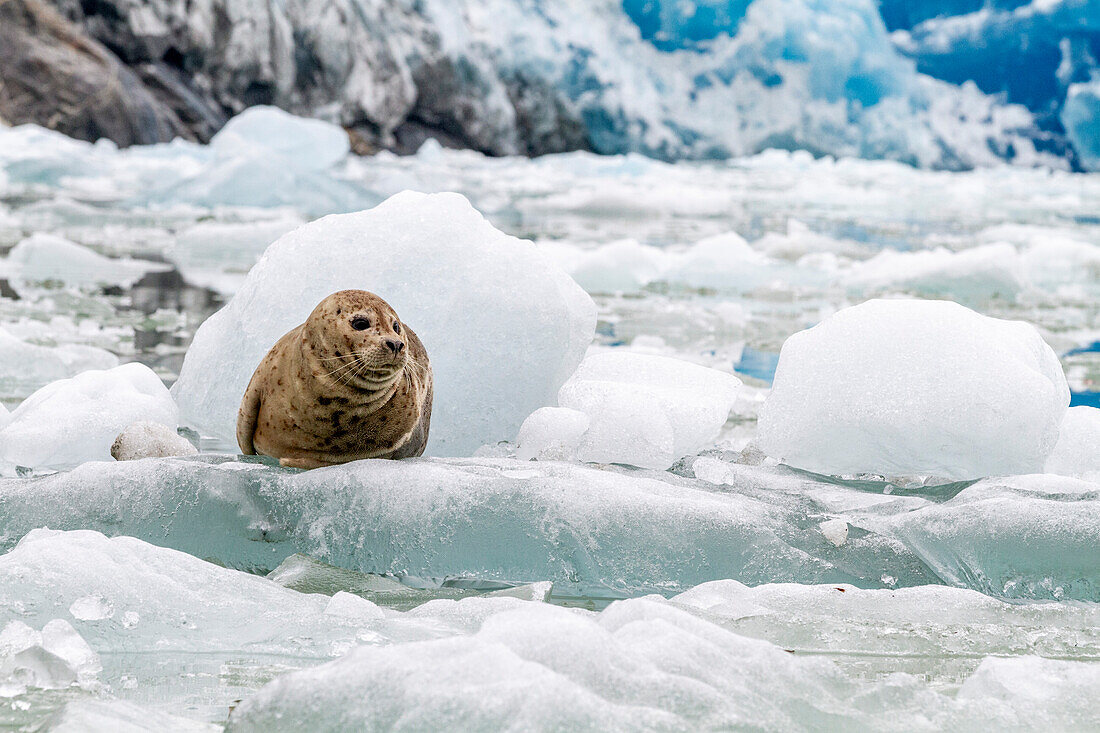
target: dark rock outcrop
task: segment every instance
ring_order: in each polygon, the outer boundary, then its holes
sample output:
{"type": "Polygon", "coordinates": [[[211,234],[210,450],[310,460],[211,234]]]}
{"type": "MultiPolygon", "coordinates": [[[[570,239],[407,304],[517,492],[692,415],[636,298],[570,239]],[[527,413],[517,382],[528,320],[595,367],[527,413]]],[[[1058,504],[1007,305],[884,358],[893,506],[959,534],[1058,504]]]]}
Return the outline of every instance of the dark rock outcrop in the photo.
{"type": "Polygon", "coordinates": [[[106,137],[122,145],[165,141],[177,136],[194,137],[192,127],[156,98],[136,74],[100,44],[89,38],[51,8],[36,0],[8,0],[0,3],[0,117],[12,124],[34,122],[75,137],[91,140],[106,137]]]}

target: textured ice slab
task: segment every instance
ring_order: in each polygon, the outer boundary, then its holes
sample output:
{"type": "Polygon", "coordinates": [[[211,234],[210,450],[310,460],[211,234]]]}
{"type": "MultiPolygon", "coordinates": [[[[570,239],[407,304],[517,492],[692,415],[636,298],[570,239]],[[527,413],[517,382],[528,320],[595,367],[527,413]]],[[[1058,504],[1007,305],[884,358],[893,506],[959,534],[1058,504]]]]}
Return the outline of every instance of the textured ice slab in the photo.
{"type": "MultiPolygon", "coordinates": [[[[834,488],[752,467],[722,488],[662,472],[614,471],[561,463],[482,459],[450,460],[365,461],[302,473],[232,462],[214,466],[197,461],[168,459],[117,463],[89,463],[67,474],[31,479],[0,480],[6,514],[0,521],[0,537],[9,545],[34,527],[93,528],[132,535],[240,568],[270,570],[296,551],[330,564],[364,572],[438,578],[471,577],[512,583],[551,580],[624,592],[649,591],[674,592],[708,580],[731,577],[754,583],[771,581],[848,582],[866,587],[935,582],[935,576],[897,541],[876,532],[851,537],[842,549],[827,543],[811,519],[835,516],[834,488]],[[812,494],[815,485],[827,489],[823,497],[812,494]]],[[[888,498],[887,506],[923,505],[918,498],[888,498]]],[[[849,491],[856,504],[868,503],[865,492],[849,491]]]]}
{"type": "MultiPolygon", "coordinates": [[[[847,585],[765,584],[752,588],[731,579],[699,585],[670,599],[672,603],[696,610],[737,633],[765,639],[787,649],[805,652],[827,649],[834,655],[879,655],[886,658],[883,671],[907,657],[915,660],[913,667],[923,666],[931,659],[953,659],[955,665],[968,658],[974,667],[981,657],[992,655],[1037,655],[1066,659],[1095,660],[1100,652],[1100,606],[1091,603],[1005,602],[968,589],[934,586],[881,590],[862,589],[847,585]]],[[[959,674],[961,668],[940,673],[959,674]]]]}
{"type": "Polygon", "coordinates": [[[517,455],[522,458],[539,457],[567,457],[587,462],[628,464],[645,468],[666,469],[682,456],[693,455],[714,442],[734,403],[741,381],[729,374],[672,358],[621,351],[590,354],[558,393],[558,405],[573,412],[537,410],[521,428],[517,455]]]}
{"type": "Polygon", "coordinates": [[[552,403],[557,391],[579,363],[595,329],[595,304],[575,283],[526,243],[498,232],[460,196],[453,194],[426,195],[409,192],[395,196],[370,211],[321,219],[289,233],[272,245],[233,300],[199,328],[173,391],[185,420],[208,433],[234,441],[236,414],[242,394],[257,364],[278,338],[305,319],[320,300],[334,291],[350,288],[369,289],[386,299],[424,342],[433,366],[435,395],[428,454],[465,455],[484,444],[513,438],[523,419],[536,408],[552,403]]]}
{"type": "Polygon", "coordinates": [[[48,718],[39,729],[44,733],[216,733],[223,728],[218,725],[196,721],[118,700],[79,700],[69,703],[48,718]]]}
{"type": "Polygon", "coordinates": [[[97,652],[179,651],[189,652],[246,650],[253,653],[328,656],[332,642],[348,643],[355,638],[355,626],[323,616],[328,597],[297,593],[264,578],[217,566],[193,556],[128,537],[108,538],[97,532],[84,530],[67,532],[42,529],[30,532],[8,553],[0,557],[0,606],[8,613],[18,613],[26,624],[61,616],[68,617],[97,652]],[[81,613],[95,602],[99,613],[81,613]]]}
{"type": "Polygon", "coordinates": [[[619,593],[678,592],[705,581],[732,578],[751,584],[771,582],[848,583],[869,589],[946,582],[1000,596],[1100,600],[1100,571],[1088,548],[1100,542],[1100,501],[1095,484],[1051,475],[982,482],[962,491],[959,485],[936,489],[891,490],[883,483],[834,484],[799,475],[788,469],[732,464],[710,457],[692,461],[693,479],[660,472],[613,470],[559,463],[497,459],[365,461],[302,473],[246,463],[174,459],[85,464],[69,473],[38,478],[0,480],[0,545],[8,547],[34,527],[91,528],[134,536],[236,567],[269,572],[294,552],[359,572],[434,578],[476,578],[511,583],[547,580],[619,593]],[[822,521],[842,518],[850,528],[846,541],[837,547],[820,532],[822,521]]]}
{"type": "Polygon", "coordinates": [[[92,370],[46,385],[31,395],[12,412],[8,423],[0,432],[0,458],[25,467],[67,468],[88,461],[111,460],[111,447],[118,435],[129,425],[142,420],[160,423],[174,429],[178,423],[178,411],[166,387],[151,369],[139,363],[129,363],[106,371],[92,370]]]}
{"type": "Polygon", "coordinates": [[[749,293],[778,281],[788,286],[827,285],[830,273],[817,262],[810,266],[773,259],[756,250],[735,232],[725,232],[679,248],[665,248],[640,244],[633,240],[621,240],[587,249],[568,243],[544,242],[539,245],[588,291],[595,293],[634,292],[661,282],[679,289],[711,289],[726,293],[749,293]]]}
{"type": "Polygon", "coordinates": [[[896,515],[883,523],[872,522],[869,527],[898,537],[946,582],[1002,597],[1015,598],[1065,599],[1070,598],[1100,600],[1100,574],[1095,551],[1100,541],[1100,524],[1096,520],[1100,483],[1050,475],[1034,475],[980,481],[944,503],[931,505],[920,511],[896,515]]]}
{"type": "Polygon", "coordinates": [[[21,289],[34,285],[59,282],[73,287],[93,288],[105,285],[130,286],[148,272],[164,271],[170,268],[166,264],[155,262],[108,258],[80,245],[51,234],[37,233],[17,244],[0,263],[0,274],[9,278],[21,289]]]}
{"type": "Polygon", "coordinates": [[[109,369],[119,365],[118,357],[104,349],[74,344],[63,344],[56,346],[45,346],[28,342],[0,327],[0,398],[23,398],[49,382],[73,376],[80,372],[91,369],[109,369]]]}
{"type": "Polygon", "coordinates": [[[1095,480],[1100,478],[1100,409],[1087,406],[1075,406],[1067,409],[1060,430],[1059,439],[1047,460],[1045,468],[1046,472],[1071,476],[1091,477],[1095,480]]]}
{"type": "Polygon", "coordinates": [[[1069,390],[1058,358],[1030,324],[987,318],[954,303],[937,301],[874,300],[838,312],[818,325],[789,338],[782,348],[772,391],[761,411],[757,442],[766,453],[793,466],[827,474],[929,475],[951,479],[966,479],[1040,471],[1058,436],[1058,429],[1069,400],[1069,390]]]}
{"type": "MultiPolygon", "coordinates": [[[[842,642],[811,650],[811,655],[736,633],[667,602],[647,597],[619,602],[598,614],[535,604],[482,610],[465,634],[412,644],[360,646],[334,662],[281,677],[241,703],[231,714],[227,731],[338,730],[442,729],[633,730],[817,730],[822,728],[900,730],[919,724],[932,729],[968,729],[982,723],[998,726],[1087,728],[1100,722],[1095,706],[1081,704],[1100,677],[1100,663],[1029,658],[984,659],[954,697],[921,680],[926,670],[943,667],[943,657],[926,659],[915,675],[900,673],[881,678],[847,674],[825,658],[859,632],[861,604],[852,616],[824,620],[845,635],[842,642]]],[[[1009,636],[1023,642],[1028,630],[1012,628],[1012,610],[1001,623],[1009,636]]],[[[454,612],[468,614],[480,604],[467,600],[455,605],[454,612]]],[[[417,610],[423,615],[450,611],[442,604],[417,610]]],[[[925,607],[933,599],[914,592],[913,599],[925,607]]],[[[970,657],[983,653],[980,643],[973,648],[970,657]]],[[[862,599],[874,612],[875,599],[862,599]]],[[[895,632],[919,634],[919,627],[895,632]]]]}

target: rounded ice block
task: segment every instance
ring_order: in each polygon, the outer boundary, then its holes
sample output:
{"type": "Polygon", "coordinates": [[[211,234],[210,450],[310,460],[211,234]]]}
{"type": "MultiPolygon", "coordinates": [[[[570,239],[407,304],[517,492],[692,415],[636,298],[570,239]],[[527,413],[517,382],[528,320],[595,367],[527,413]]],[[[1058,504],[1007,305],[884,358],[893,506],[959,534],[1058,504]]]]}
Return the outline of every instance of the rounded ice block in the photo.
{"type": "Polygon", "coordinates": [[[782,348],[772,392],[761,410],[758,445],[769,455],[795,467],[831,475],[933,476],[953,480],[1040,472],[1058,437],[1060,424],[1069,402],[1069,390],[1057,356],[1030,324],[986,317],[955,303],[943,301],[872,300],[839,312],[814,327],[791,336],[782,348]]]}

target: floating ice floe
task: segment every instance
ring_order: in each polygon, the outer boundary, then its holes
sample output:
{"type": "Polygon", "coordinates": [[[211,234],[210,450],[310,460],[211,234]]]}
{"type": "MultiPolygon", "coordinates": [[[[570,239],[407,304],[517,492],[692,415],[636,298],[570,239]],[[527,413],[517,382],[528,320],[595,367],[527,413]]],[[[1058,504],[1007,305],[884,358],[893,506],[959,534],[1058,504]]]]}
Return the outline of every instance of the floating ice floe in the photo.
{"type": "Polygon", "coordinates": [[[501,459],[366,461],[301,473],[223,459],[170,459],[85,464],[70,472],[33,479],[0,479],[0,543],[6,547],[35,527],[90,528],[128,534],[239,568],[269,571],[297,552],[329,564],[366,573],[473,578],[509,583],[547,580],[608,593],[677,592],[710,580],[733,578],[752,584],[768,582],[845,583],[871,588],[902,587],[944,581],[1003,597],[1100,599],[1100,572],[1088,548],[1100,541],[1100,511],[1094,482],[1047,475],[983,481],[960,492],[957,485],[921,498],[922,491],[819,481],[782,467],[747,466],[705,457],[691,460],[692,478],[659,472],[501,459]],[[849,526],[848,538],[839,548],[822,536],[820,522],[841,517],[849,526]]]}
{"type": "Polygon", "coordinates": [[[755,249],[734,231],[706,238],[682,248],[666,248],[640,244],[633,240],[621,240],[589,249],[562,242],[544,242],[539,245],[590,293],[635,292],[655,283],[664,283],[678,288],[711,289],[726,293],[748,293],[776,282],[788,287],[825,286],[830,280],[829,268],[819,261],[810,266],[773,259],[755,249]]]}
{"type": "Polygon", "coordinates": [[[425,344],[433,367],[435,396],[428,455],[466,455],[482,445],[511,438],[531,411],[549,403],[580,361],[593,335],[596,308],[585,292],[527,243],[498,232],[459,195],[405,192],[366,212],[324,218],[285,235],[270,247],[229,304],[199,327],[173,391],[185,420],[207,433],[233,441],[238,404],[257,364],[280,336],[306,319],[318,302],[334,291],[351,288],[371,290],[388,301],[425,344]]]}
{"type": "Polygon", "coordinates": [[[211,288],[226,295],[231,295],[239,289],[248,271],[258,260],[268,246],[284,234],[302,224],[301,220],[290,215],[274,219],[239,222],[200,222],[179,233],[167,253],[167,257],[177,266],[185,279],[192,284],[211,288]]]}
{"type": "MultiPolygon", "coordinates": [[[[599,614],[538,604],[492,609],[486,605],[463,634],[409,644],[359,646],[334,662],[282,676],[242,702],[230,716],[227,732],[292,730],[304,727],[385,730],[401,725],[425,729],[729,730],[745,727],[781,730],[819,729],[824,721],[842,727],[889,731],[918,719],[933,729],[967,728],[985,724],[1086,728],[1100,721],[1093,706],[1080,704],[1100,678],[1100,666],[1093,661],[1062,661],[1030,656],[974,660],[976,648],[996,655],[1006,644],[987,639],[945,656],[961,668],[965,681],[957,698],[923,681],[928,667],[912,662],[913,672],[872,678],[863,669],[846,673],[841,664],[864,623],[859,614],[865,607],[874,614],[888,600],[861,595],[836,617],[822,619],[822,625],[838,632],[842,641],[821,635],[821,646],[781,645],[725,629],[709,612],[696,613],[690,593],[670,603],[652,597],[617,602],[599,614]]],[[[921,588],[910,595],[923,608],[946,599],[959,601],[1003,622],[1017,647],[1047,619],[1046,609],[1017,615],[1011,607],[921,588]],[[1011,628],[1022,616],[1024,629],[1011,628]]],[[[886,618],[873,630],[868,657],[903,655],[909,633],[882,634],[881,624],[897,629],[897,618],[886,618]]],[[[764,636],[795,637],[819,616],[817,609],[801,607],[804,613],[788,621],[796,631],[770,627],[768,616],[753,630],[764,636]]],[[[821,598],[839,588],[794,587],[787,594],[821,598]]],[[[1052,608],[1051,620],[1063,616],[1078,629],[1090,620],[1089,614],[1062,614],[1052,608]]],[[[964,636],[970,625],[954,620],[930,625],[964,636]]],[[[700,595],[720,595],[722,588],[703,587],[700,595]]],[[[423,607],[418,615],[445,611],[442,603],[436,608],[423,607]]],[[[468,613],[482,603],[463,601],[468,613]]]]}
{"type": "Polygon", "coordinates": [[[93,369],[109,369],[119,365],[118,357],[108,351],[94,347],[75,344],[62,344],[55,346],[44,346],[28,342],[0,327],[0,397],[13,398],[22,398],[49,382],[73,376],[83,371],[93,369]]]}
{"type": "Polygon", "coordinates": [[[184,201],[204,206],[292,207],[314,215],[337,211],[348,211],[375,203],[378,199],[354,184],[334,174],[333,168],[348,155],[350,145],[347,133],[339,126],[319,120],[297,117],[274,107],[255,105],[233,118],[210,142],[211,156],[190,176],[154,189],[138,198],[161,203],[184,201]]]}
{"type": "Polygon", "coordinates": [[[667,469],[680,457],[691,455],[712,444],[728,417],[741,384],[735,376],[672,358],[621,351],[613,351],[589,355],[558,393],[559,408],[545,408],[532,414],[524,424],[517,439],[517,454],[519,458],[569,459],[600,463],[618,463],[656,469],[667,469]]]}
{"type": "Polygon", "coordinates": [[[1100,478],[1100,409],[1087,406],[1075,406],[1067,409],[1061,425],[1058,441],[1047,459],[1045,471],[1049,473],[1092,478],[1100,478]]]}
{"type": "Polygon", "coordinates": [[[22,466],[34,468],[70,468],[86,461],[110,460],[112,445],[123,429],[135,422],[145,420],[159,423],[174,429],[178,423],[178,410],[163,382],[147,367],[138,363],[129,363],[106,371],[94,370],[82,372],[74,377],[53,382],[34,392],[11,413],[8,423],[0,433],[0,458],[22,466]]]}
{"type": "MultiPolygon", "coordinates": [[[[267,579],[226,569],[182,553],[126,537],[108,538],[96,532],[35,530],[0,559],[0,610],[17,610],[21,617],[0,634],[0,651],[39,643],[39,623],[62,630],[63,647],[53,647],[71,670],[86,670],[85,684],[109,686],[113,699],[68,705],[50,720],[84,730],[101,720],[108,730],[143,730],[133,701],[150,699],[207,720],[223,720],[231,705],[230,730],[287,730],[326,727],[384,728],[398,718],[425,728],[580,725],[614,729],[642,726],[723,729],[747,720],[783,727],[812,727],[824,716],[878,729],[917,713],[935,728],[967,727],[979,720],[1088,728],[1098,721],[1093,707],[1069,704],[1095,684],[1100,646],[1096,609],[1091,604],[1007,603],[974,592],[937,586],[871,591],[844,584],[813,585],[771,584],[752,588],[730,579],[693,587],[667,601],[657,596],[617,602],[600,613],[502,597],[433,600],[406,612],[383,608],[342,590],[326,596],[288,590],[267,579]],[[116,611],[71,622],[50,621],[52,613],[90,597],[116,611]],[[148,659],[185,659],[177,675],[148,659]],[[962,679],[961,701],[941,689],[962,679]],[[105,670],[95,664],[98,655],[112,661],[105,670]],[[1051,708],[1045,698],[1066,702],[1051,708]],[[363,688],[378,692],[366,701],[363,688]]],[[[190,730],[186,721],[149,714],[171,730],[190,730]]]]}
{"type": "Polygon", "coordinates": [[[761,411],[757,443],[766,453],[796,467],[834,475],[934,476],[949,479],[966,479],[1042,471],[1047,456],[1054,447],[1070,393],[1058,358],[1030,324],[984,317],[958,304],[940,301],[874,300],[840,311],[814,327],[788,338],[782,349],[772,390],[761,411]]]}
{"type": "Polygon", "coordinates": [[[176,430],[164,424],[150,421],[140,421],[127,426],[118,436],[112,444],[110,452],[112,457],[119,461],[136,460],[147,458],[157,458],[195,455],[199,452],[188,440],[178,434],[176,430]]]}
{"type": "Polygon", "coordinates": [[[956,252],[943,248],[914,252],[885,251],[866,261],[857,264],[838,278],[847,288],[860,292],[876,292],[899,289],[928,296],[949,295],[963,302],[981,302],[997,297],[1012,299],[1025,287],[1024,269],[1014,246],[1004,243],[994,243],[956,252]]]}
{"type": "Polygon", "coordinates": [[[161,263],[128,259],[112,259],[58,236],[39,232],[17,244],[0,263],[0,275],[6,276],[19,288],[48,283],[61,283],[67,286],[86,288],[108,285],[129,286],[141,279],[146,273],[169,270],[171,266],[161,263]]]}

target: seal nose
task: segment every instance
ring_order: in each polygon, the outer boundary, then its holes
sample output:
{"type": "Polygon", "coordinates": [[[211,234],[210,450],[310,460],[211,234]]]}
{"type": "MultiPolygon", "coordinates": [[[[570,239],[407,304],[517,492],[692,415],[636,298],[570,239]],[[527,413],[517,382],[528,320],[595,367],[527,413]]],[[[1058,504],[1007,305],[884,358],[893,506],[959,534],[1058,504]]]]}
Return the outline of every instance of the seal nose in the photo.
{"type": "Polygon", "coordinates": [[[402,342],[394,340],[386,340],[386,346],[390,349],[394,356],[398,355],[404,347],[404,345],[402,342]]]}

